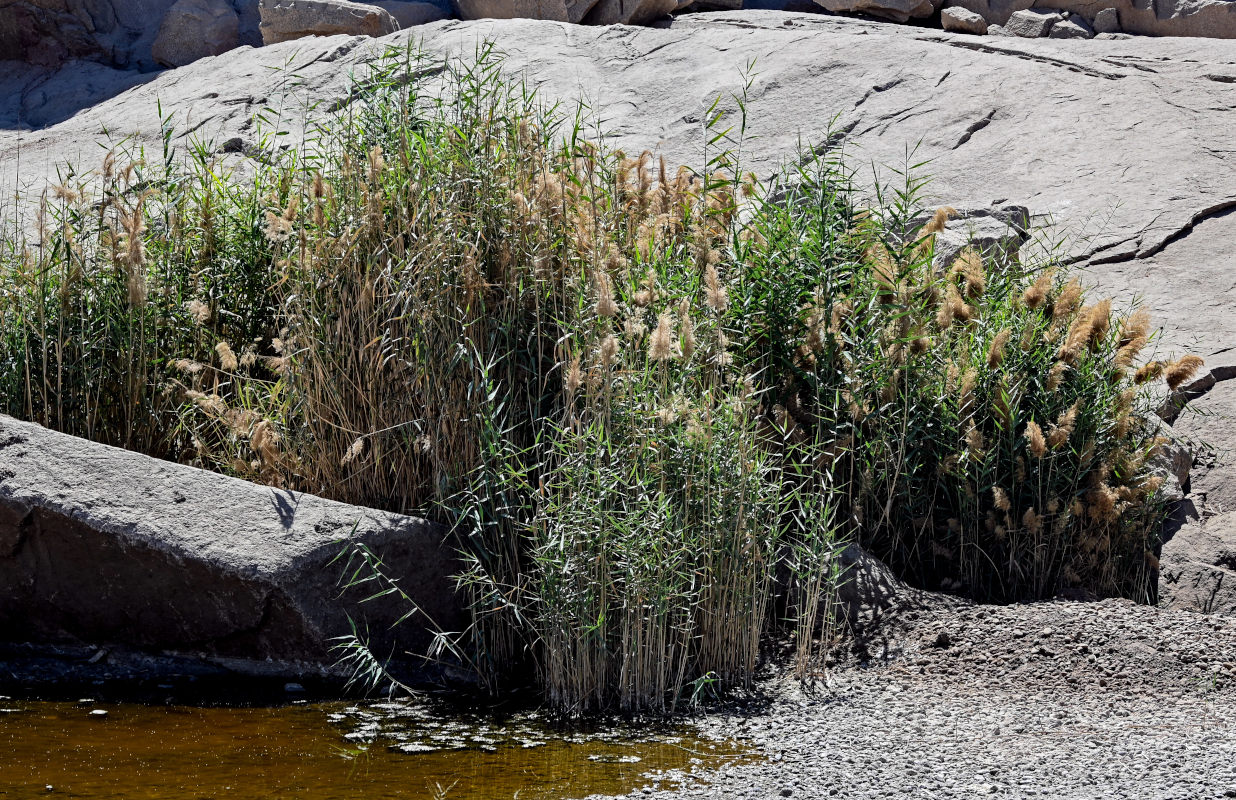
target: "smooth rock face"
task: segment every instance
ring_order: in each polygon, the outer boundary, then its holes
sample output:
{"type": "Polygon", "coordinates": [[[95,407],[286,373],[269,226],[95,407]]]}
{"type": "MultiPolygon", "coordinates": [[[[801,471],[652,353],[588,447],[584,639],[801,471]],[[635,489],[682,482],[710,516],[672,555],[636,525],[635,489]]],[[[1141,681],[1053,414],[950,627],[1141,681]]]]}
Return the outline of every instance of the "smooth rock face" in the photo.
{"type": "Polygon", "coordinates": [[[988,29],[987,21],[980,15],[970,10],[958,7],[952,7],[941,10],[941,22],[944,30],[981,35],[986,34],[988,29]]]}
{"type": "Polygon", "coordinates": [[[1048,36],[1053,26],[1063,20],[1063,16],[1057,13],[1033,9],[1014,12],[1003,26],[1013,35],[1025,38],[1036,38],[1048,36]]]}
{"type": "Polygon", "coordinates": [[[382,36],[398,30],[399,26],[391,15],[381,8],[345,0],[259,0],[260,29],[264,46],[311,36],[329,36],[341,34],[353,36],[382,36]]]}
{"type": "Polygon", "coordinates": [[[939,0],[814,0],[827,11],[838,12],[862,13],[898,22],[905,22],[912,18],[922,18],[931,16],[938,6],[939,0]]]}
{"type": "Polygon", "coordinates": [[[422,520],[355,507],[257,485],[55,433],[34,425],[0,417],[0,641],[87,644],[130,647],[153,653],[190,655],[249,672],[313,673],[331,669],[337,660],[332,639],[350,632],[349,616],[372,634],[378,653],[423,649],[429,641],[424,624],[414,621],[389,629],[408,608],[385,599],[362,604],[374,585],[338,596],[346,561],[335,561],[348,541],[372,548],[420,606],[446,630],[458,630],[462,617],[449,576],[459,570],[442,528],[422,520]]]}
{"type": "Polygon", "coordinates": [[[166,14],[152,48],[152,56],[159,64],[170,67],[182,66],[202,58],[221,54],[240,45],[239,15],[227,0],[179,0],[166,14]]]}

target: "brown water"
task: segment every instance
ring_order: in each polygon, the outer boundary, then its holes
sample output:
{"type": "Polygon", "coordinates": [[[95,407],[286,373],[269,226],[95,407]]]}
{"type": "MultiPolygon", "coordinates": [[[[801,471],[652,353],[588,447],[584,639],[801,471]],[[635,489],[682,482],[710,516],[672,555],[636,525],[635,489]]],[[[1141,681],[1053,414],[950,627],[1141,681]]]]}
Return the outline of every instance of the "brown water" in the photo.
{"type": "Polygon", "coordinates": [[[543,800],[623,793],[650,783],[646,773],[718,767],[744,756],[738,744],[698,739],[685,730],[653,732],[622,728],[592,733],[555,733],[530,717],[465,719],[444,715],[412,703],[353,706],[341,703],[305,704],[268,708],[213,708],[128,704],[0,701],[0,798],[54,797],[195,800],[209,798],[318,800],[441,797],[450,800],[543,800]]]}

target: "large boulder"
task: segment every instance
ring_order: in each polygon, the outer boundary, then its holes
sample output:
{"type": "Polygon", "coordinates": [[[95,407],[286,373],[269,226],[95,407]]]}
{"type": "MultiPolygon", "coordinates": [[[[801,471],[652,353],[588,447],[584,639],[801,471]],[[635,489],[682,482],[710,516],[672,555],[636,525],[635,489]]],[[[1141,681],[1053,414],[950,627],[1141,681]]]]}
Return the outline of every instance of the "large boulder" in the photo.
{"type": "Polygon", "coordinates": [[[423,520],[335,503],[310,495],[283,491],[85,441],[0,416],[0,641],[103,645],[163,655],[189,656],[253,673],[312,674],[332,671],[337,660],[335,639],[356,630],[373,634],[375,649],[382,654],[423,650],[430,640],[426,618],[448,630],[462,630],[463,618],[450,576],[459,570],[442,528],[423,520]],[[425,615],[391,628],[410,608],[393,596],[362,602],[377,591],[375,583],[341,592],[340,582],[355,566],[343,553],[360,545],[368,548],[425,615]]]}
{"type": "Polygon", "coordinates": [[[240,45],[240,19],[235,9],[228,0],[178,0],[166,14],[152,47],[152,57],[161,65],[172,67],[182,66],[202,58],[221,54],[240,45]]]}
{"type": "Polygon", "coordinates": [[[831,12],[840,12],[865,14],[898,22],[906,22],[913,18],[923,18],[931,16],[940,5],[939,0],[814,0],[822,7],[831,12]]]}
{"type": "MultiPolygon", "coordinates": [[[[167,63],[155,60],[152,49],[167,14],[177,0],[0,0],[0,55],[29,63],[52,66],[79,59],[93,61],[124,69],[154,70],[167,63]]],[[[217,7],[230,6],[239,21],[238,39],[241,44],[261,44],[257,34],[257,0],[218,0],[217,7]]],[[[216,30],[206,32],[215,37],[220,35],[216,30]]],[[[212,18],[217,11],[207,15],[212,18]]]]}
{"type": "Polygon", "coordinates": [[[259,0],[260,28],[263,44],[268,45],[313,36],[347,35],[376,37],[395,32],[400,27],[391,14],[377,6],[338,0],[259,0]]]}
{"type": "Polygon", "coordinates": [[[1058,13],[1036,9],[1028,9],[1014,12],[1004,25],[1005,29],[1013,35],[1025,38],[1036,38],[1048,36],[1054,25],[1063,20],[1063,16],[1058,13]]]}
{"type": "MultiPolygon", "coordinates": [[[[599,0],[455,0],[456,11],[463,20],[527,18],[572,23],[581,23],[599,0]]],[[[635,5],[640,0],[635,0],[630,4],[635,5]]]]}

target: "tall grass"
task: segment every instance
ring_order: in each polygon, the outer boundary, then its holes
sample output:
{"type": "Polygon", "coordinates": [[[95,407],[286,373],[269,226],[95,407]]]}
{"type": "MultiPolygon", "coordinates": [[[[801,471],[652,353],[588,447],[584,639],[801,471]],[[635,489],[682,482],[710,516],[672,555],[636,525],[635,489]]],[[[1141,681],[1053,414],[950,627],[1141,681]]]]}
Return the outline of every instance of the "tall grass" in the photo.
{"type": "Polygon", "coordinates": [[[1151,381],[1197,368],[1190,360],[1133,370],[1150,334],[1145,314],[1114,314],[1109,302],[1087,303],[1076,280],[1054,265],[991,260],[971,250],[945,269],[934,263],[934,240],[949,212],[923,213],[918,178],[863,203],[843,158],[833,151],[806,158],[766,188],[739,170],[744,113],[710,109],[699,168],[676,167],[648,152],[629,157],[501,73],[501,60],[488,48],[471,58],[435,64],[413,51],[392,51],[376,61],[343,111],[314,118],[305,147],[281,151],[272,136],[252,177],[231,173],[204,148],[153,167],[111,155],[92,183],[57,187],[42,199],[32,240],[15,233],[0,243],[0,396],[7,412],[102,441],[341,500],[430,515],[449,522],[470,566],[459,582],[473,609],[473,626],[450,643],[491,687],[530,673],[553,706],[569,714],[609,707],[668,710],[700,694],[750,683],[771,626],[788,628],[797,647],[796,672],[806,680],[817,668],[829,628],[836,543],[857,538],[914,581],[999,600],[1045,597],[1072,586],[1144,600],[1157,521],[1156,484],[1143,466],[1155,443],[1140,422],[1151,381]]]}

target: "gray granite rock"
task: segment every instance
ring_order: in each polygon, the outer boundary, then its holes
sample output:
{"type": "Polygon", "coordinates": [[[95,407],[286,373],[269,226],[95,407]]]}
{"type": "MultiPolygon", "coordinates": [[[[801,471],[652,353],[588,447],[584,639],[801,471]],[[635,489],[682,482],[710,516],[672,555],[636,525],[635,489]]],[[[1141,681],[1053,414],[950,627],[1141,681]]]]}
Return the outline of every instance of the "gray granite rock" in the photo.
{"type": "Polygon", "coordinates": [[[341,592],[339,584],[349,568],[339,554],[356,543],[372,549],[426,613],[447,630],[460,630],[462,614],[450,576],[460,570],[443,528],[422,520],[365,509],[275,489],[89,442],[0,416],[0,641],[116,645],[157,654],[188,655],[247,672],[316,673],[332,671],[337,660],[334,638],[352,631],[350,620],[373,635],[372,644],[382,653],[424,650],[431,638],[424,623],[416,620],[391,628],[409,608],[390,597],[365,603],[374,585],[341,592]]]}
{"type": "Polygon", "coordinates": [[[1052,27],[1048,36],[1053,39],[1091,39],[1094,35],[1094,31],[1080,15],[1071,15],[1070,17],[1056,23],[1052,27]]]}
{"type": "Polygon", "coordinates": [[[1115,33],[1120,31],[1119,14],[1116,8],[1109,7],[1100,9],[1094,14],[1093,23],[1093,28],[1096,33],[1115,33]]]}
{"type": "Polygon", "coordinates": [[[1048,36],[1054,25],[1062,21],[1064,17],[1058,13],[1036,9],[1027,9],[1014,12],[1003,26],[1013,35],[1024,38],[1039,38],[1048,36]]]}
{"type": "Polygon", "coordinates": [[[260,28],[263,44],[267,45],[314,36],[348,35],[377,37],[392,33],[400,28],[393,17],[380,7],[341,0],[259,0],[260,28]]]}
{"type": "Polygon", "coordinates": [[[203,58],[220,54],[240,46],[239,16],[229,0],[178,0],[165,15],[152,46],[152,58],[161,65],[171,67],[183,66],[203,58]]]}
{"type": "Polygon", "coordinates": [[[981,15],[991,24],[1006,25],[1013,13],[1032,8],[1050,11],[1066,11],[1096,22],[1096,30],[1100,32],[1124,32],[1157,36],[1189,36],[1215,38],[1236,38],[1236,4],[1230,0],[1169,0],[1161,3],[1148,0],[947,0],[947,5],[964,7],[981,15]],[[1104,19],[1099,23],[1100,14],[1104,19]]]}
{"type": "Polygon", "coordinates": [[[981,35],[988,33],[988,24],[981,15],[967,9],[958,7],[942,8],[941,15],[941,21],[943,30],[981,35]]]}

